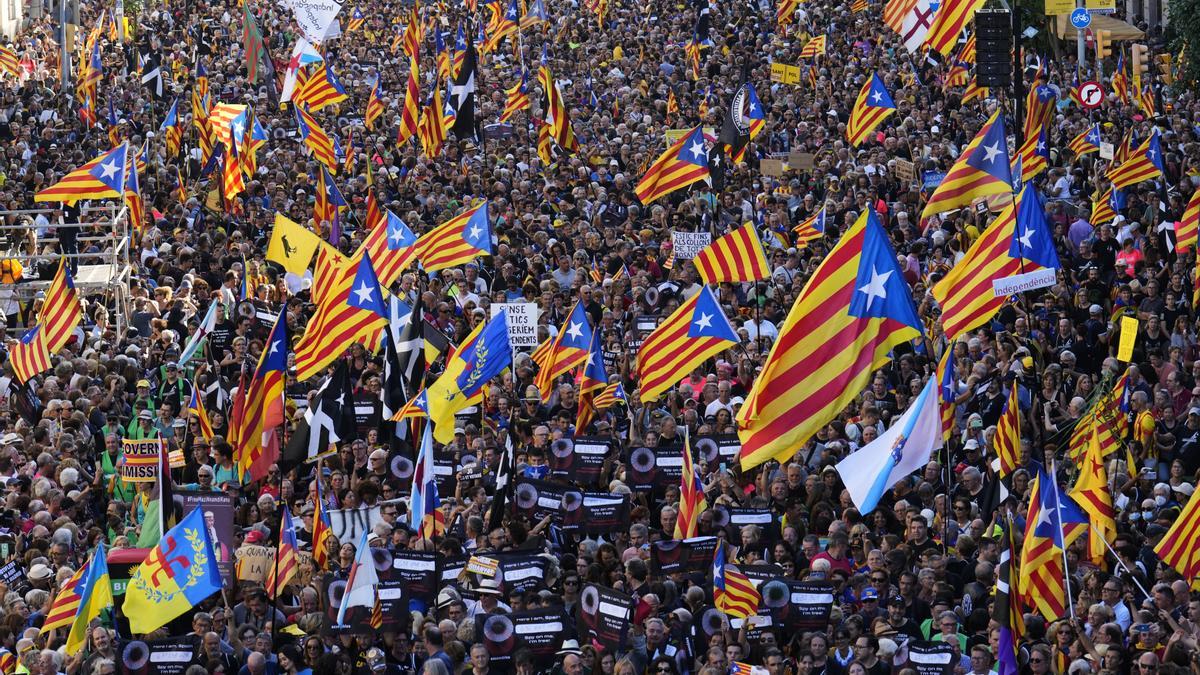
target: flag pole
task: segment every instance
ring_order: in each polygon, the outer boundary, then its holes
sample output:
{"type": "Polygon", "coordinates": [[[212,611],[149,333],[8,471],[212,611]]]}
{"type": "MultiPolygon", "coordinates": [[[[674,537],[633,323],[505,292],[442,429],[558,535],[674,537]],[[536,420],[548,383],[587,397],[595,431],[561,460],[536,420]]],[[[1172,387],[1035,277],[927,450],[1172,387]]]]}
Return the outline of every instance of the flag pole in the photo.
{"type": "Polygon", "coordinates": [[[1071,594],[1070,576],[1068,565],[1065,537],[1062,526],[1060,501],[1061,497],[1056,478],[1056,462],[1052,457],[1050,473],[1048,477],[1055,494],[1055,519],[1057,523],[1059,541],[1063,543],[1062,551],[1064,588],[1066,596],[1066,602],[1070,617],[1073,621],[1076,617],[1071,594]]]}

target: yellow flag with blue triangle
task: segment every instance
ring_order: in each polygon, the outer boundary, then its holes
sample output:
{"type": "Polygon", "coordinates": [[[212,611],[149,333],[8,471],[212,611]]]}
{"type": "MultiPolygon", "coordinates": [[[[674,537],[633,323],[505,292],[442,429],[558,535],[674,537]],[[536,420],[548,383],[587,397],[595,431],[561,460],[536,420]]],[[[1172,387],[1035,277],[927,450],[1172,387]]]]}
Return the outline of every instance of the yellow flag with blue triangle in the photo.
{"type": "Polygon", "coordinates": [[[72,623],[65,647],[68,654],[74,654],[86,643],[89,623],[104,609],[113,606],[112,586],[107,566],[104,544],[99,543],[80,578],[81,590],[79,594],[80,601],[78,611],[72,623]]]}
{"type": "Polygon", "coordinates": [[[222,583],[215,556],[214,547],[200,509],[195,509],[176,526],[168,531],[135,572],[129,583],[122,609],[130,621],[131,633],[142,634],[151,632],[187,611],[221,589],[222,583]]]}

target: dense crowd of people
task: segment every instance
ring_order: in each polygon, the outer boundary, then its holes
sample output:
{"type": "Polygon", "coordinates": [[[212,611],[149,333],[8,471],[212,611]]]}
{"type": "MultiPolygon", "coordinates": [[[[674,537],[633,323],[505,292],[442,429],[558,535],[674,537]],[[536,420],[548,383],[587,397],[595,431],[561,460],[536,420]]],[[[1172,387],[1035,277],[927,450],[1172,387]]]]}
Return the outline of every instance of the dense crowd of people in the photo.
{"type": "MultiPolygon", "coordinates": [[[[9,254],[27,282],[52,278],[61,254],[100,255],[113,247],[103,223],[85,224],[74,206],[32,214],[33,194],[110,148],[114,137],[148,149],[141,181],[148,226],[129,235],[133,255],[127,318],[110,294],[84,289],[84,323],[45,374],[21,386],[6,366],[0,412],[0,474],[7,488],[0,523],[0,643],[23,673],[159,672],[135,650],[184,643],[186,673],[324,673],[722,675],[745,664],[778,675],[926,675],[928,666],[912,656],[932,642],[953,649],[946,673],[982,675],[997,669],[998,626],[991,614],[1005,527],[1023,532],[1032,474],[1022,467],[997,491],[993,439],[1009,386],[1020,386],[1022,461],[1055,466],[1065,491],[1077,469],[1062,458],[1077,421],[1127,368],[1116,356],[1115,323],[1122,314],[1140,320],[1130,371],[1131,422],[1109,469],[1119,532],[1100,566],[1088,558],[1086,536],[1069,546],[1069,613],[1048,617],[1027,606],[1019,653],[1021,673],[1199,672],[1200,596],[1151,551],[1194,493],[1200,465],[1200,377],[1192,250],[1176,250],[1173,237],[1200,170],[1200,105],[1193,85],[1152,80],[1156,116],[1113,96],[1093,111],[1070,101],[1074,45],[1029,44],[1029,70],[1061,92],[1052,113],[1050,167],[1038,179],[1062,267],[1055,285],[1017,297],[989,323],[951,344],[942,335],[930,290],[996,216],[984,205],[922,220],[923,176],[946,170],[997,106],[1014,107],[1002,91],[962,105],[963,86],[942,86],[951,63],[909,52],[883,21],[882,3],[804,2],[784,30],[769,2],[708,5],[711,41],[693,78],[685,44],[694,37],[699,5],[615,0],[603,4],[545,3],[550,17],[481,57],[476,113],[488,132],[480,144],[452,138],[436,158],[395,140],[409,67],[394,41],[409,13],[405,2],[363,3],[364,26],[320,46],[350,98],[314,115],[358,159],[335,179],[350,205],[335,236],[312,215],[320,164],[300,143],[291,109],[274,105],[273,82],[248,80],[239,3],[124,4],[130,38],[104,32],[97,127],[84,125],[71,89],[59,91],[58,27],[49,15],[29,19],[11,42],[23,74],[0,81],[0,188],[9,254]],[[534,384],[537,366],[523,353],[456,425],[454,442],[436,449],[450,468],[439,476],[446,531],[429,541],[408,523],[412,444],[395,444],[380,401],[383,358],[356,344],[343,356],[352,378],[359,429],[322,462],[275,466],[264,481],[246,481],[228,441],[230,393],[258,361],[274,317],[284,305],[290,335],[299,337],[313,313],[312,288],[264,259],[276,212],[312,229],[348,255],[365,237],[367,191],[420,234],[486,197],[495,233],[494,255],[427,277],[414,267],[390,291],[424,308],[427,324],[455,345],[499,302],[537,302],[540,340],[553,336],[578,300],[600,332],[607,371],[629,396],[576,429],[577,383],[560,377],[547,404],[534,384]],[[699,533],[728,541],[728,557],[765,587],[772,579],[829,587],[833,600],[819,624],[712,622],[711,559],[664,572],[663,543],[673,539],[680,489],[634,490],[628,450],[736,434],[736,417],[796,297],[843,230],[874,208],[892,241],[928,338],[899,350],[856,401],[789,459],[742,471],[734,456],[698,461],[709,509],[699,515],[699,533]],[[120,478],[122,439],[162,438],[185,459],[172,475],[176,489],[233,495],[231,540],[217,539],[226,588],[150,636],[131,635],[119,610],[103,613],[76,654],[65,650],[66,629],[39,631],[57,594],[102,541],[116,582],[120,555],[140,545],[149,492],[120,478]],[[722,284],[717,295],[742,342],[689,374],[659,401],[641,401],[635,372],[640,318],[665,315],[700,289],[696,267],[673,253],[671,232],[724,233],[747,222],[760,230],[773,273],[761,283],[722,284]],[[870,514],[856,510],[833,465],[882,433],[911,404],[946,349],[953,350],[957,395],[955,433],[924,469],[899,482],[870,514]],[[325,569],[311,563],[313,516],[376,506],[370,542],[390,555],[430,553],[442,572],[433,586],[409,585],[378,629],[335,627],[337,593],[355,557],[355,538],[335,540],[325,569]],[[632,188],[665,146],[664,132],[701,124],[720,129],[729,97],[749,80],[767,111],[766,127],[716,189],[704,183],[644,206],[632,188]],[[221,171],[205,176],[187,102],[202,64],[215,102],[248,103],[270,136],[235,210],[212,196],[221,171]],[[561,517],[508,504],[502,519],[493,520],[499,463],[507,451],[519,478],[630,497],[628,514],[605,532],[570,530],[561,517]],[[1128,130],[1162,129],[1165,177],[1137,185],[1109,222],[1093,222],[1092,201],[1105,189],[1106,158],[1068,153],[1066,143],[1094,123],[1114,146],[1128,130]],[[534,118],[545,114],[531,76],[532,109],[492,128],[523,67],[535,72],[544,46],[580,142],[580,152],[539,159],[534,118]],[[295,518],[303,569],[279,598],[267,594],[252,551],[275,549],[285,506],[295,518]],[[845,142],[846,121],[862,83],[874,71],[884,80],[899,110],[861,147],[845,142]],[[577,485],[548,471],[555,442],[574,437],[606,439],[611,450],[594,479],[577,485]],[[553,616],[563,616],[553,647],[505,648],[487,618],[553,616]],[[534,583],[443,573],[457,561],[491,554],[540,559],[534,583]],[[633,609],[618,639],[598,639],[585,629],[598,587],[633,598],[633,609]],[[771,62],[794,64],[809,36],[828,35],[826,55],[804,62],[799,84],[772,81],[771,62]],[[168,158],[159,125],[175,95],[187,120],[181,157],[168,158]],[[158,99],[141,83],[137,56],[143,46],[160,55],[168,92],[158,99]],[[183,363],[180,354],[213,302],[218,322],[201,353],[183,363]],[[825,236],[797,248],[791,228],[826,208],[825,236]],[[186,409],[195,385],[205,398],[216,435],[209,442],[186,409]],[[379,80],[387,109],[373,132],[362,126],[367,97],[379,80]],[[767,176],[763,160],[810,154],[812,165],[767,176]],[[730,508],[767,514],[751,524],[729,523],[730,508]],[[178,199],[177,168],[184,178],[187,202],[178,199]]],[[[420,3],[431,29],[421,53],[422,92],[439,88],[432,32],[474,34],[486,8],[469,3],[420,3]]],[[[299,34],[286,6],[264,3],[251,6],[280,74],[299,34]]],[[[19,338],[41,303],[1,287],[7,339],[19,338]]],[[[286,381],[290,435],[325,377],[286,381]]],[[[83,33],[108,7],[83,7],[83,33]]],[[[1115,58],[1097,76],[1108,91],[1115,58]]],[[[1156,29],[1148,38],[1156,53],[1167,51],[1156,29]]]]}

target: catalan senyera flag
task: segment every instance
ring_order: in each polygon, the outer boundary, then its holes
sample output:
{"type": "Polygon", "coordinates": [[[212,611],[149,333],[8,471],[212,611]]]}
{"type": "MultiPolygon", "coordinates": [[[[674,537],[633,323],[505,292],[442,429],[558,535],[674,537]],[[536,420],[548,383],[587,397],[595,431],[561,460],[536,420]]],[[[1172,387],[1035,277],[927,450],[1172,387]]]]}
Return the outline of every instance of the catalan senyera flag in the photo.
{"type": "Polygon", "coordinates": [[[931,290],[942,311],[941,321],[946,337],[953,339],[990,320],[1008,300],[1008,295],[995,296],[994,284],[1015,275],[1060,266],[1040,198],[1033,187],[1026,185],[1013,203],[1008,204],[968,250],[965,255],[931,290]]]}
{"type": "Polygon", "coordinates": [[[405,91],[405,97],[400,119],[400,124],[397,134],[397,144],[402,145],[412,138],[416,137],[419,131],[420,111],[421,107],[420,102],[419,69],[418,63],[414,58],[410,63],[410,69],[405,91]]]}
{"type": "Polygon", "coordinates": [[[872,73],[861,89],[848,120],[846,131],[848,141],[854,146],[860,145],[885,119],[896,111],[895,103],[877,73],[872,73]]]}
{"type": "Polygon", "coordinates": [[[1077,422],[1068,443],[1068,458],[1077,464],[1081,464],[1094,430],[1101,450],[1101,456],[1106,457],[1120,448],[1123,439],[1128,433],[1130,425],[1129,415],[1130,409],[1129,400],[1132,394],[1128,387],[1129,375],[1127,371],[1118,378],[1109,391],[1098,397],[1077,422]]]}
{"type": "Polygon", "coordinates": [[[346,33],[352,33],[360,29],[365,23],[366,19],[360,8],[355,7],[348,23],[346,33]]]}
{"type": "Polygon", "coordinates": [[[295,367],[297,380],[304,381],[317,374],[354,343],[374,333],[387,324],[389,315],[370,254],[365,254],[353,267],[353,275],[341,275],[336,284],[323,295],[326,319],[319,322],[312,320],[296,349],[295,367]]]}
{"type": "Polygon", "coordinates": [[[204,521],[203,509],[195,509],[178,524],[163,535],[158,545],[150,551],[145,561],[137,567],[127,587],[122,609],[130,621],[130,631],[135,634],[148,634],[222,590],[222,581],[212,541],[204,521]]]}
{"type": "Polygon", "coordinates": [[[960,105],[965,105],[970,102],[976,100],[985,100],[990,94],[989,87],[979,87],[976,75],[972,77],[960,100],[960,105]]]}
{"type": "Polygon", "coordinates": [[[1012,180],[1004,121],[998,109],[966,147],[927,202],[922,214],[922,218],[969,205],[976,199],[1011,192],[1012,180]]]}
{"type": "Polygon", "coordinates": [[[545,100],[543,108],[546,123],[549,127],[549,133],[556,144],[565,151],[573,153],[578,152],[579,146],[571,123],[567,106],[549,68],[545,64],[545,56],[543,52],[543,64],[539,67],[538,80],[543,89],[545,100]]]}
{"type": "Polygon", "coordinates": [[[1154,119],[1157,115],[1155,96],[1153,90],[1149,84],[1145,84],[1140,90],[1136,92],[1136,100],[1138,107],[1142,109],[1148,119],[1154,119]]]}
{"type": "Polygon", "coordinates": [[[1038,129],[1048,126],[1057,100],[1057,95],[1054,89],[1044,83],[1029,89],[1026,100],[1026,115],[1023,124],[1024,137],[1035,135],[1038,129]]]}
{"type": "Polygon", "coordinates": [[[287,355],[289,346],[286,309],[281,311],[260,356],[256,370],[247,391],[242,416],[237,422],[239,429],[239,443],[235,448],[235,456],[242,472],[250,475],[251,480],[258,480],[266,476],[270,467],[278,458],[280,446],[279,428],[285,420],[284,392],[287,370],[287,355]]]}
{"type": "Polygon", "coordinates": [[[780,26],[784,26],[794,21],[794,14],[799,5],[799,0],[779,0],[777,8],[777,21],[780,26]]]}
{"type": "Polygon", "coordinates": [[[976,11],[984,4],[984,0],[944,0],[940,5],[935,15],[926,37],[925,44],[934,51],[940,52],[943,57],[948,56],[953,49],[967,24],[971,21],[976,11]]]}
{"type": "Polygon", "coordinates": [[[382,89],[382,77],[379,77],[372,88],[368,99],[365,116],[365,125],[368,130],[374,130],[374,123],[383,114],[385,107],[382,98],[381,87],[382,89]]]}
{"type": "Polygon", "coordinates": [[[70,631],[66,640],[65,647],[67,654],[76,654],[88,640],[89,626],[92,620],[99,616],[102,610],[113,606],[112,583],[109,574],[104,546],[102,542],[97,545],[89,560],[79,572],[83,573],[75,589],[78,593],[79,603],[77,612],[72,619],[70,631]]]}
{"type": "Polygon", "coordinates": [[[868,9],[868,5],[867,0],[854,0],[851,6],[851,10],[852,14],[860,13],[865,11],[868,9]]]}
{"type": "Polygon", "coordinates": [[[1072,539],[1066,536],[1067,522],[1087,522],[1087,517],[1069,497],[1058,492],[1058,486],[1039,465],[1030,490],[1030,503],[1025,528],[1025,545],[1021,547],[1021,600],[1025,607],[1037,609],[1047,620],[1059,619],[1067,613],[1067,593],[1063,586],[1063,553],[1072,539]]]}
{"type": "Polygon", "coordinates": [[[1193,580],[1200,576],[1200,499],[1193,496],[1187,502],[1179,515],[1154,549],[1157,556],[1170,567],[1175,570],[1187,580],[1193,580]]]}
{"type": "Polygon", "coordinates": [[[404,52],[411,60],[419,60],[420,56],[420,46],[423,41],[423,27],[420,18],[418,5],[414,3],[408,22],[405,27],[403,38],[403,46],[404,52]]]}
{"type": "Polygon", "coordinates": [[[550,401],[553,393],[553,383],[555,379],[586,362],[590,349],[590,340],[593,333],[592,326],[585,308],[581,302],[577,301],[556,335],[549,341],[549,347],[540,355],[539,370],[534,381],[544,403],[550,401]]]}
{"type": "Polygon", "coordinates": [[[55,629],[70,626],[79,612],[80,602],[81,581],[88,572],[88,566],[86,563],[70,577],[61,587],[55,597],[50,609],[47,614],[40,631],[44,635],[55,629]]]}
{"type": "Polygon", "coordinates": [[[818,56],[824,56],[826,52],[827,40],[827,35],[819,35],[809,40],[802,49],[798,56],[802,59],[809,58],[814,58],[818,56]]]}
{"type": "Polygon", "coordinates": [[[1099,152],[1099,147],[1101,140],[1100,128],[1099,125],[1094,125],[1079,134],[1069,142],[1068,149],[1078,157],[1087,154],[1094,152],[1099,152]]]}
{"type": "Polygon", "coordinates": [[[749,578],[739,571],[731,568],[727,565],[724,543],[718,543],[714,555],[712,573],[714,606],[730,617],[744,619],[757,614],[761,599],[761,595],[749,578]]]}
{"type": "Polygon", "coordinates": [[[504,109],[499,119],[501,123],[506,122],[512,118],[516,113],[530,108],[530,99],[528,93],[528,71],[522,67],[520,80],[512,87],[506,90],[507,97],[504,109]]]}
{"type": "Polygon", "coordinates": [[[199,395],[199,389],[193,382],[192,390],[186,410],[190,414],[194,415],[197,420],[200,430],[201,437],[207,442],[211,442],[215,434],[204,404],[204,398],[199,395]]]}
{"type": "Polygon", "coordinates": [[[1118,59],[1117,65],[1111,79],[1111,83],[1114,95],[1122,104],[1129,104],[1129,84],[1124,65],[1124,54],[1122,53],[1118,59]]]}
{"type": "Polygon", "coordinates": [[[709,179],[708,155],[702,128],[698,125],[674,144],[650,166],[635,188],[635,192],[641,203],[647,205],[659,198],[700,181],[709,179]]]}
{"type": "Polygon", "coordinates": [[[1019,384],[1014,380],[1010,385],[1009,393],[996,428],[996,432],[992,439],[993,449],[1000,461],[998,475],[1002,478],[1006,477],[1016,470],[1020,463],[1021,449],[1021,429],[1019,399],[1019,384]]]}
{"type": "Polygon", "coordinates": [[[324,500],[323,491],[320,480],[318,480],[315,504],[314,504],[312,540],[312,560],[318,570],[324,570],[328,561],[328,543],[333,534],[327,506],[324,500]]]}
{"type": "Polygon", "coordinates": [[[416,243],[416,255],[425,271],[432,272],[467,263],[481,256],[490,256],[492,252],[492,232],[487,201],[479,201],[444,223],[419,238],[416,243]]]}
{"type": "Polygon", "coordinates": [[[112,198],[124,198],[125,189],[128,143],[124,142],[66,175],[56,183],[37,192],[34,197],[34,202],[62,202],[70,204],[80,200],[112,198]]]}
{"type": "Polygon", "coordinates": [[[706,284],[749,282],[768,278],[772,272],[757,232],[752,223],[748,222],[742,226],[733,230],[714,241],[698,253],[693,260],[699,274],[706,284]]]}
{"type": "Polygon", "coordinates": [[[489,27],[489,34],[484,46],[484,53],[495,51],[503,39],[517,32],[519,23],[519,12],[516,0],[510,0],[507,8],[502,14],[498,15],[495,24],[489,27]]]}
{"type": "Polygon", "coordinates": [[[898,268],[896,254],[874,211],[868,208],[825,257],[793,305],[780,330],[764,366],[737,417],[741,442],[740,464],[746,470],[773,458],[785,461],[822,427],[834,419],[866,386],[873,372],[888,361],[893,347],[923,335],[922,324],[912,303],[911,293],[898,268]]]}
{"type": "Polygon", "coordinates": [[[905,16],[909,14],[917,5],[917,0],[888,0],[884,7],[883,17],[885,24],[898,34],[903,35],[903,27],[905,16]]]}
{"type": "Polygon", "coordinates": [[[331,173],[336,174],[338,169],[338,162],[332,139],[320,126],[303,106],[294,106],[295,114],[301,137],[304,143],[314,155],[331,173]]]}
{"type": "Polygon", "coordinates": [[[968,84],[969,76],[968,64],[955,60],[952,64],[950,69],[946,75],[942,85],[943,91],[959,87],[964,87],[968,84]]]}
{"type": "Polygon", "coordinates": [[[18,77],[20,73],[20,61],[16,52],[9,48],[4,46],[0,46],[0,71],[8,74],[14,77],[18,77]]]}
{"type": "Polygon", "coordinates": [[[1099,565],[1103,563],[1107,549],[1106,542],[1111,544],[1116,535],[1115,513],[1097,430],[1093,428],[1087,451],[1084,456],[1076,482],[1069,494],[1088,516],[1090,525],[1088,533],[1089,543],[1089,557],[1094,564],[1099,565]]]}
{"type": "Polygon", "coordinates": [[[685,441],[682,452],[682,469],[680,501],[673,537],[676,541],[698,536],[699,516],[707,507],[703,485],[698,471],[694,464],[689,438],[685,429],[685,441]]]}
{"type": "Polygon", "coordinates": [[[23,384],[29,381],[38,374],[51,369],[50,353],[47,347],[43,328],[39,325],[35,325],[24,333],[20,339],[16,341],[10,352],[10,360],[18,380],[23,384]]]}
{"type": "Polygon", "coordinates": [[[976,46],[977,44],[976,33],[973,32],[964,44],[959,53],[958,60],[968,64],[976,64],[976,46]]]}
{"type": "Polygon", "coordinates": [[[1088,220],[1095,227],[1110,222],[1115,218],[1116,214],[1112,204],[1113,192],[1111,184],[1099,197],[1093,201],[1091,214],[1088,220]]]}
{"type": "Polygon", "coordinates": [[[1200,189],[1195,189],[1191,196],[1181,219],[1177,224],[1176,231],[1176,251],[1183,252],[1197,245],[1197,236],[1200,229],[1200,189]]]}
{"type": "Polygon", "coordinates": [[[280,539],[275,561],[267,566],[267,578],[265,582],[266,589],[272,598],[277,598],[282,594],[290,580],[295,576],[299,569],[299,551],[294,524],[289,509],[284,505],[279,534],[280,539]]]}
{"type": "Polygon", "coordinates": [[[947,345],[940,359],[935,373],[937,377],[943,437],[943,441],[948,441],[953,433],[955,424],[956,406],[956,400],[958,396],[957,386],[956,369],[953,352],[953,343],[947,345]]]}
{"type": "Polygon", "coordinates": [[[82,321],[82,311],[72,275],[63,258],[47,291],[38,319],[38,324],[45,332],[44,338],[47,348],[51,354],[57,354],[70,339],[74,330],[82,321]]]}
{"type": "Polygon", "coordinates": [[[695,368],[717,354],[738,344],[739,338],[721,309],[719,301],[706,284],[696,295],[680,304],[642,343],[637,356],[637,372],[643,401],[654,401],[669,389],[677,384],[695,368]]]}
{"type": "Polygon", "coordinates": [[[812,241],[822,238],[825,234],[827,222],[827,206],[823,206],[820,210],[804,220],[792,230],[796,234],[795,243],[796,248],[800,248],[805,246],[812,241]]]}
{"type": "Polygon", "coordinates": [[[434,158],[439,154],[445,140],[448,126],[445,119],[440,90],[435,88],[431,93],[427,104],[423,110],[418,129],[418,135],[422,148],[423,154],[428,158],[434,158]]]}
{"type": "Polygon", "coordinates": [[[1160,132],[1156,129],[1136,150],[1132,151],[1128,159],[1109,174],[1114,189],[1119,189],[1135,185],[1140,182],[1153,179],[1163,175],[1162,154],[1160,144],[1160,132]]]}

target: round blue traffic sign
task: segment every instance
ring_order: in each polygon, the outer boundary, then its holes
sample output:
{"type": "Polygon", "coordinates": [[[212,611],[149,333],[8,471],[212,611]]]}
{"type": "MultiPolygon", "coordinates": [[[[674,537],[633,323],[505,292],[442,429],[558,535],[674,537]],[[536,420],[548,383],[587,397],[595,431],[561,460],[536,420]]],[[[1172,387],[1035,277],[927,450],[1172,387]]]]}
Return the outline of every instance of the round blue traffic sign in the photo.
{"type": "Polygon", "coordinates": [[[1091,25],[1092,19],[1091,14],[1084,8],[1080,7],[1072,11],[1070,15],[1071,24],[1076,28],[1081,30],[1086,28],[1091,25]]]}

